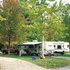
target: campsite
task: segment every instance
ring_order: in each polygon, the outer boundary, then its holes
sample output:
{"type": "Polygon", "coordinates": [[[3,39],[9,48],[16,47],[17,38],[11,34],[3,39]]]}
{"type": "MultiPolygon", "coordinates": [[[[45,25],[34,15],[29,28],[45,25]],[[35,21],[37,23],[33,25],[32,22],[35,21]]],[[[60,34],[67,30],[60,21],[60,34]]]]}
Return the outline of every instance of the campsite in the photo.
{"type": "Polygon", "coordinates": [[[0,70],[70,70],[70,0],[0,0],[0,70]]]}

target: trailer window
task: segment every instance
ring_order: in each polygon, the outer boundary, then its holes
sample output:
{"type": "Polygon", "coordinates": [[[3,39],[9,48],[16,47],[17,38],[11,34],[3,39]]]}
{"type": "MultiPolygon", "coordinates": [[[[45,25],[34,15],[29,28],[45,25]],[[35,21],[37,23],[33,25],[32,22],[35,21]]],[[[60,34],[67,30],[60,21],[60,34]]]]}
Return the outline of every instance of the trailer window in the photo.
{"type": "Polygon", "coordinates": [[[50,47],[52,47],[52,45],[47,45],[50,47]]]}
{"type": "Polygon", "coordinates": [[[57,45],[54,45],[54,49],[56,46],[57,45]]]}
{"type": "Polygon", "coordinates": [[[29,48],[33,48],[33,45],[30,45],[29,48]]]}
{"type": "Polygon", "coordinates": [[[40,45],[39,48],[40,50],[40,45]]]}
{"type": "Polygon", "coordinates": [[[61,45],[57,45],[57,49],[61,49],[61,45]]]}
{"type": "Polygon", "coordinates": [[[69,48],[69,45],[67,45],[67,48],[69,48]]]}

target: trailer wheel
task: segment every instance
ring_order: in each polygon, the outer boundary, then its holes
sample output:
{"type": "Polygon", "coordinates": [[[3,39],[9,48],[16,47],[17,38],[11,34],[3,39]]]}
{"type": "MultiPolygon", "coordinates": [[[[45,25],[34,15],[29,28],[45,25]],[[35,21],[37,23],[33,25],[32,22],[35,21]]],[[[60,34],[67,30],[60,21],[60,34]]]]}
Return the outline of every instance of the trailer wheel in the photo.
{"type": "Polygon", "coordinates": [[[60,53],[62,54],[60,55],[64,55],[64,51],[60,53]]]}
{"type": "Polygon", "coordinates": [[[3,51],[3,54],[9,54],[5,51],[3,51]]]}
{"type": "Polygon", "coordinates": [[[50,57],[51,55],[51,53],[49,53],[46,55],[50,57]]]}

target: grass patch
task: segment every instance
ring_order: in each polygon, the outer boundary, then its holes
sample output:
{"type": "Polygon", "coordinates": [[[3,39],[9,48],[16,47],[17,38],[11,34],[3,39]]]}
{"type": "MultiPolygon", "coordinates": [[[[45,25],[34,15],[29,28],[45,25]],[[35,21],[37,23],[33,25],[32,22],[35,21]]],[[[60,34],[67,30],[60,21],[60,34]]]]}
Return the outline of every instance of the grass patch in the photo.
{"type": "Polygon", "coordinates": [[[69,57],[70,57],[70,52],[68,53],[63,54],[65,55],[57,54],[57,56],[69,57]]]}
{"type": "Polygon", "coordinates": [[[39,57],[37,57],[37,60],[33,60],[32,57],[33,56],[21,56],[23,57],[16,56],[12,54],[10,55],[6,55],[0,54],[1,57],[8,57],[20,59],[31,62],[40,66],[47,68],[51,68],[62,67],[70,65],[70,60],[61,59],[49,57],[47,57],[44,59],[39,59],[39,57]]]}

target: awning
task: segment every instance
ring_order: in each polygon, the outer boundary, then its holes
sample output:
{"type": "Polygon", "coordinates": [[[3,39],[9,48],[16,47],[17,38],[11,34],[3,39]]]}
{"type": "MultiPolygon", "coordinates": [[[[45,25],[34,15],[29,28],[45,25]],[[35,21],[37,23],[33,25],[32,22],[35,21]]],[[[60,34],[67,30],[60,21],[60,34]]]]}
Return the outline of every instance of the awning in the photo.
{"type": "Polygon", "coordinates": [[[18,45],[20,46],[24,46],[35,45],[41,44],[41,42],[28,42],[26,43],[22,43],[18,45]]]}

